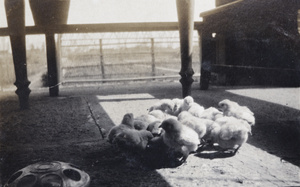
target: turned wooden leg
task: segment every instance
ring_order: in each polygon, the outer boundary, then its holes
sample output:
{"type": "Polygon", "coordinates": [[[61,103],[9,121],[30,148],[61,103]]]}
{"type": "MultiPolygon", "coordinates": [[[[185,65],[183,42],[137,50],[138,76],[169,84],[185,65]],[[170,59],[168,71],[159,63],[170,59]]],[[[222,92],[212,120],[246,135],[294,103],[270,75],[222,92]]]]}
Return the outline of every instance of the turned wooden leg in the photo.
{"type": "Polygon", "coordinates": [[[13,60],[15,71],[16,80],[14,84],[15,84],[17,88],[16,93],[19,97],[20,109],[27,109],[29,106],[29,101],[28,103],[30,91],[29,86],[30,82],[28,80],[27,75],[26,52],[25,28],[25,7],[24,0],[5,0],[5,7],[7,19],[8,27],[10,35],[11,46],[12,48],[13,60]]]}
{"type": "Polygon", "coordinates": [[[180,73],[181,77],[180,82],[182,85],[182,96],[183,98],[189,95],[191,95],[191,90],[192,84],[194,81],[194,79],[192,77],[194,73],[193,70],[189,70],[187,71],[181,71],[180,73]]]}
{"type": "Polygon", "coordinates": [[[180,43],[181,59],[181,68],[180,73],[181,77],[180,81],[182,85],[182,96],[185,97],[189,95],[191,95],[191,87],[194,80],[192,77],[194,73],[194,72],[192,68],[192,60],[193,42],[194,20],[194,0],[178,0],[176,1],[177,7],[178,18],[179,26],[180,43]]]}
{"type": "Polygon", "coordinates": [[[28,81],[27,74],[26,55],[25,40],[25,36],[10,36],[11,43],[13,56],[13,59],[15,71],[16,80],[14,84],[17,88],[16,93],[18,95],[19,99],[20,107],[21,109],[25,109],[29,108],[29,104],[28,99],[29,101],[29,95],[31,91],[29,88],[30,81],[28,81]]]}

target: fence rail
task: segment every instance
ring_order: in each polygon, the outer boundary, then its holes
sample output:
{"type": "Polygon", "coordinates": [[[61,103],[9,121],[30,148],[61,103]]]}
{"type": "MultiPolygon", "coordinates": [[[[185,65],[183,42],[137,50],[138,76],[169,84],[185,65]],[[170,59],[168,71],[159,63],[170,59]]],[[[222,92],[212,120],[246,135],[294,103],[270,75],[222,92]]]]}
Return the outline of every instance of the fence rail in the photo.
{"type": "MultiPolygon", "coordinates": [[[[171,31],[178,30],[178,22],[145,22],[143,23],[116,23],[106,24],[108,23],[102,24],[78,24],[58,25],[54,26],[56,27],[50,26],[29,26],[25,27],[25,34],[33,34],[56,33],[88,33],[111,32],[126,32],[149,31],[171,31]]],[[[9,28],[0,28],[0,36],[9,36],[9,28]]],[[[194,30],[200,30],[202,27],[202,22],[194,22],[194,30]]]]}
{"type": "MultiPolygon", "coordinates": [[[[179,79],[180,64],[180,57],[179,38],[169,38],[168,41],[162,41],[161,38],[153,38],[116,38],[84,39],[78,38],[78,44],[76,44],[77,40],[73,39],[63,38],[59,43],[63,44],[58,48],[60,49],[61,73],[60,79],[62,83],[84,83],[124,81],[143,80],[166,79],[179,79]],[[81,52],[77,53],[76,51],[83,51],[88,50],[85,53],[81,52]],[[163,48],[163,45],[171,45],[163,48]],[[92,49],[87,50],[86,48],[93,47],[92,49]],[[176,46],[175,48],[169,46],[176,46]]],[[[197,38],[195,38],[195,51],[194,66],[200,68],[198,43],[197,38]]],[[[200,76],[199,71],[201,70],[196,70],[195,76],[200,76]]]]}
{"type": "MultiPolygon", "coordinates": [[[[25,27],[25,35],[32,35],[48,33],[59,33],[57,39],[57,55],[60,67],[59,72],[59,82],[77,80],[82,82],[97,79],[100,83],[104,77],[106,82],[119,80],[144,79],[153,79],[152,75],[156,79],[171,78],[173,77],[179,80],[179,73],[181,67],[179,41],[178,22],[165,22],[163,23],[133,23],[109,24],[59,25],[54,28],[31,26],[25,27]],[[164,32],[165,34],[152,37],[148,37],[154,32],[164,32]],[[105,37],[94,37],[90,38],[86,35],[99,35],[105,37]],[[100,50],[100,39],[102,39],[102,53],[100,50]],[[178,33],[174,37],[171,33],[178,33]],[[79,35],[85,35],[85,37],[77,37],[79,35]],[[67,35],[76,36],[74,37],[66,37],[67,35]],[[153,38],[153,44],[151,44],[151,38],[153,38]]],[[[36,79],[42,79],[42,77],[32,75],[47,71],[45,51],[35,53],[32,47],[27,45],[28,59],[28,73],[31,82],[34,82],[31,75],[36,79]],[[34,69],[39,65],[38,72],[34,69]]],[[[1,72],[10,72],[9,76],[2,77],[0,81],[0,86],[13,84],[15,78],[13,64],[11,57],[11,53],[9,53],[10,61],[1,59],[1,72]],[[3,64],[9,64],[9,67],[3,66],[3,64]]],[[[201,26],[201,22],[195,22],[195,48],[193,58],[193,67],[196,73],[199,72],[199,62],[198,35],[197,31],[201,26]]],[[[6,28],[0,28],[0,36],[9,36],[9,30],[6,28]]],[[[40,50],[46,49],[43,45],[40,50]]],[[[32,38],[37,36],[28,36],[32,38]]]]}

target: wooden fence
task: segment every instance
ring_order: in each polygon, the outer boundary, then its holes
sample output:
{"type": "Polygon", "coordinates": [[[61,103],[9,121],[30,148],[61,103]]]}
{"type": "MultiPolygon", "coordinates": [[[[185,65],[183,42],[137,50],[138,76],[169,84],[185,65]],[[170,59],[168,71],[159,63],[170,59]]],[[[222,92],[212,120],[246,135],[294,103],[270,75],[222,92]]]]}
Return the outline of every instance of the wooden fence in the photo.
{"type": "MultiPolygon", "coordinates": [[[[57,25],[56,27],[46,26],[43,27],[39,26],[25,26],[25,35],[36,35],[48,33],[61,34],[66,34],[70,33],[74,34],[93,33],[107,33],[138,32],[146,32],[165,31],[178,32],[178,22],[169,22],[153,23],[124,23],[102,24],[84,24],[62,25],[57,25]]],[[[99,65],[93,66],[86,64],[82,64],[83,67],[89,66],[94,71],[96,71],[98,66],[99,66],[100,71],[96,73],[100,73],[101,77],[97,77],[96,79],[88,79],[89,82],[98,81],[102,81],[102,74],[105,78],[105,81],[113,81],[117,80],[121,78],[107,77],[111,68],[108,67],[117,66],[117,63],[111,63],[107,62],[107,55],[104,48],[103,59],[103,64],[101,69],[100,50],[97,53],[99,60],[97,60],[99,65]]],[[[165,65],[171,62],[171,61],[166,62],[166,61],[158,59],[158,52],[154,50],[154,54],[150,49],[150,52],[146,52],[151,56],[150,61],[153,65],[150,66],[152,70],[148,71],[150,73],[149,77],[145,76],[143,77],[139,74],[134,75],[136,79],[151,79],[152,75],[155,74],[156,79],[159,79],[158,73],[164,68],[166,69],[170,69],[170,67],[165,67],[165,65]],[[159,67],[157,66],[163,63],[163,67],[159,67]]],[[[65,80],[62,79],[63,71],[66,71],[66,68],[75,69],[80,66],[65,66],[64,60],[64,56],[59,54],[60,50],[59,50],[58,54],[60,61],[60,66],[61,68],[59,72],[61,76],[59,77],[61,78],[60,82],[63,83],[62,81],[67,81],[71,82],[72,80],[76,81],[75,79],[65,80]]],[[[178,72],[180,71],[180,61],[172,61],[173,65],[174,64],[177,64],[175,75],[171,75],[179,80],[178,72]]],[[[0,36],[9,36],[9,32],[8,28],[0,28],[0,36]]],[[[132,68],[136,68],[135,64],[143,65],[146,63],[148,68],[148,62],[140,61],[131,62],[132,68]]],[[[194,28],[195,32],[201,28],[201,22],[194,22],[194,28]]],[[[199,60],[195,61],[194,69],[198,69],[199,60]]],[[[129,80],[133,78],[121,76],[125,80],[129,80]]],[[[12,73],[15,68],[9,67],[12,73]]],[[[179,49],[175,54],[180,55],[179,49]]],[[[5,71],[4,68],[0,67],[2,71],[5,71]]],[[[161,78],[165,78],[168,76],[165,75],[161,78]]],[[[156,42],[154,37],[154,44],[158,43],[156,42]]],[[[122,62],[119,66],[124,66],[122,62]]],[[[60,46],[59,41],[56,45],[60,46]]],[[[131,65],[127,61],[127,65],[131,65]]],[[[194,56],[198,57],[197,53],[194,56]]],[[[198,52],[200,50],[193,50],[198,52]]],[[[195,75],[197,77],[197,70],[195,75]]],[[[74,56],[78,54],[73,54],[74,56]]],[[[118,68],[121,70],[123,68],[118,68]]],[[[195,45],[198,46],[198,43],[195,45]]],[[[32,67],[27,68],[31,69],[32,67]]],[[[195,36],[197,37],[197,33],[195,36]]],[[[2,81],[1,84],[2,87],[2,81]]]]}
{"type": "MultiPolygon", "coordinates": [[[[113,39],[109,38],[93,39],[66,39],[59,37],[60,39],[58,48],[60,52],[60,82],[64,84],[75,83],[87,83],[125,81],[144,80],[167,79],[174,79],[179,80],[180,76],[179,73],[181,65],[180,58],[179,38],[173,39],[169,39],[169,41],[162,41],[158,38],[123,38],[113,39]],[[172,48],[171,46],[177,46],[172,48]]],[[[200,75],[200,65],[198,39],[196,34],[194,42],[193,68],[195,69],[195,76],[197,79],[200,75]]]]}

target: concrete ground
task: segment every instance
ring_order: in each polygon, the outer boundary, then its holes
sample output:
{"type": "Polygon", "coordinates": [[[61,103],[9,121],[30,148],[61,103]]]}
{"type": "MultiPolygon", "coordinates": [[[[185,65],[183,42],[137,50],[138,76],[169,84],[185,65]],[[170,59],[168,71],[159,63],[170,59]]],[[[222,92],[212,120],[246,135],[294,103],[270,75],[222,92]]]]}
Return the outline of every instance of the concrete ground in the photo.
{"type": "Polygon", "coordinates": [[[300,186],[300,88],[233,87],[222,87],[212,86],[208,91],[201,91],[197,82],[193,86],[192,95],[198,103],[205,107],[216,106],[218,102],[226,98],[247,106],[255,113],[256,123],[252,130],[253,134],[241,148],[235,156],[225,157],[215,152],[203,152],[195,154],[191,154],[183,165],[173,168],[165,168],[151,169],[145,166],[137,160],[129,158],[114,148],[101,137],[99,126],[105,135],[113,125],[119,124],[124,114],[130,112],[136,116],[147,113],[147,108],[160,99],[167,98],[181,97],[181,85],[176,82],[147,82],[97,86],[65,87],[60,88],[60,97],[48,97],[48,89],[39,89],[33,90],[30,96],[30,110],[19,111],[17,96],[12,92],[1,92],[0,97],[0,186],[5,184],[13,173],[26,166],[41,161],[61,161],[75,164],[91,176],[91,185],[96,187],[103,186],[300,186]],[[96,122],[92,119],[94,115],[96,122]],[[89,107],[92,111],[92,116],[89,107]]]}

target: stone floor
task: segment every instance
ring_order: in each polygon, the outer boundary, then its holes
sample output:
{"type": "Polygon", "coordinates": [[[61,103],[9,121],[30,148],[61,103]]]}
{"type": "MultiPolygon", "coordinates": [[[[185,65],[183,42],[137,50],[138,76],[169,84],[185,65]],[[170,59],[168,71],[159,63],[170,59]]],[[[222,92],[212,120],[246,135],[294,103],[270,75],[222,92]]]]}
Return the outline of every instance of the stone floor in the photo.
{"type": "Polygon", "coordinates": [[[253,134],[234,157],[223,157],[215,153],[204,153],[191,154],[183,165],[175,168],[165,168],[151,169],[144,166],[136,160],[126,157],[103,139],[99,127],[104,135],[114,125],[119,124],[124,114],[130,112],[137,116],[146,113],[149,106],[160,99],[167,98],[181,97],[181,85],[176,82],[146,82],[141,83],[134,83],[96,86],[60,87],[60,97],[48,97],[48,89],[33,89],[30,98],[30,110],[19,111],[17,98],[13,91],[9,91],[0,93],[0,186],[5,184],[11,175],[18,170],[28,165],[41,161],[60,161],[76,164],[91,176],[91,185],[96,187],[103,186],[300,186],[300,88],[233,87],[226,87],[212,86],[206,91],[199,90],[199,85],[194,84],[192,94],[196,101],[205,107],[216,106],[219,101],[226,98],[247,106],[254,112],[256,119],[256,124],[252,129],[253,134]],[[96,122],[92,119],[94,115],[96,122]]]}

